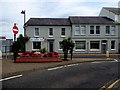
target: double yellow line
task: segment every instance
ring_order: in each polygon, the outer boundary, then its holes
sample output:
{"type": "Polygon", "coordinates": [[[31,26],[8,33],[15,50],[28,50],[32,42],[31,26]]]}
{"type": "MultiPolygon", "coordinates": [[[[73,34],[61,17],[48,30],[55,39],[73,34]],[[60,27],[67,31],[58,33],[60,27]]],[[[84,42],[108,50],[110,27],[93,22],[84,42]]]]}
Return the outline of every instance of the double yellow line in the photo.
{"type": "Polygon", "coordinates": [[[112,88],[113,88],[113,86],[119,82],[120,82],[120,79],[117,80],[112,83],[113,84],[107,85],[111,82],[109,82],[105,85],[98,90],[108,90],[112,88]]]}

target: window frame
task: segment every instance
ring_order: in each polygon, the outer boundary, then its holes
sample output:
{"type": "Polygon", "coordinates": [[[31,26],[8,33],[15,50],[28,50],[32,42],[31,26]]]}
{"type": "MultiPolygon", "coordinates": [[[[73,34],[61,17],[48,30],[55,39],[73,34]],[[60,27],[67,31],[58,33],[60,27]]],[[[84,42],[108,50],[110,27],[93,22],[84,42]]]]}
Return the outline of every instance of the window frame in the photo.
{"type": "Polygon", "coordinates": [[[80,28],[80,27],[81,26],[77,25],[76,24],[75,29],[75,35],[80,35],[80,28]],[[79,33],[76,33],[77,32],[79,32],[79,33]]]}
{"type": "Polygon", "coordinates": [[[117,35],[116,34],[116,26],[112,26],[111,27],[111,35],[117,35]],[[112,28],[114,27],[114,29],[112,28]],[[114,30],[114,34],[113,33],[114,30]]]}
{"type": "Polygon", "coordinates": [[[49,28],[48,31],[48,35],[49,37],[53,37],[54,33],[54,29],[53,28],[49,28]],[[51,36],[51,31],[49,30],[52,30],[52,34],[51,36]]]}
{"type": "Polygon", "coordinates": [[[90,35],[93,35],[95,34],[95,32],[94,29],[95,31],[95,27],[94,26],[90,26],[90,35]],[[91,31],[93,31],[94,33],[92,34],[91,31]]]}
{"type": "Polygon", "coordinates": [[[35,37],[39,37],[40,33],[40,32],[39,28],[35,28],[34,31],[34,35],[35,37]],[[36,35],[36,30],[38,30],[38,35],[36,35]]]}
{"type": "Polygon", "coordinates": [[[111,50],[116,50],[116,41],[114,40],[111,40],[111,50]],[[114,41],[114,48],[112,48],[112,42],[114,41]]]}
{"type": "Polygon", "coordinates": [[[110,35],[110,26],[108,26],[106,26],[105,30],[106,28],[105,32],[105,35],[110,35]],[[108,28],[108,27],[109,27],[109,31],[108,28]],[[109,33],[108,34],[108,32],[109,32],[109,33]]]}
{"type": "Polygon", "coordinates": [[[32,50],[39,50],[41,47],[41,42],[37,41],[33,41],[32,44],[32,50]],[[39,49],[35,48],[34,47],[34,43],[40,43],[40,48],[39,49]]]}
{"type": "Polygon", "coordinates": [[[96,25],[96,35],[100,35],[100,30],[100,26],[97,26],[96,25]],[[99,32],[98,34],[97,32],[97,30],[99,32]],[[99,27],[99,29],[97,28],[98,27],[99,27]]]}
{"type": "Polygon", "coordinates": [[[61,37],[65,37],[66,33],[66,28],[61,28],[61,37]],[[63,30],[64,30],[64,31],[63,32],[63,30]],[[63,35],[63,33],[64,33],[64,34],[63,35]]]}
{"type": "Polygon", "coordinates": [[[86,27],[87,26],[83,25],[81,27],[81,35],[86,35],[86,27]],[[84,33],[83,34],[83,32],[84,32],[84,33]]]}
{"type": "Polygon", "coordinates": [[[86,41],[75,41],[75,51],[86,51],[86,41]],[[84,48],[78,48],[77,50],[76,46],[76,42],[79,42],[79,44],[82,43],[84,43],[84,48]]]}
{"type": "MultiPolygon", "coordinates": [[[[99,51],[100,49],[100,41],[90,41],[90,51],[99,51]],[[97,49],[92,49],[91,46],[91,42],[98,42],[99,46],[99,48],[97,49]]],[[[96,45],[95,44],[95,46],[96,46],[96,45]]]]}

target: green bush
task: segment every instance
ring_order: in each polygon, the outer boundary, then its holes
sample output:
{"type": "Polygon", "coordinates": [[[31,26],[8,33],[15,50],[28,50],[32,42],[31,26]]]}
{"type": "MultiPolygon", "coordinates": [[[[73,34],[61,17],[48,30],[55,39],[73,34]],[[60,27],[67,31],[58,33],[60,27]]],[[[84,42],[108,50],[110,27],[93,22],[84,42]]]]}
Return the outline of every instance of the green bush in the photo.
{"type": "Polygon", "coordinates": [[[42,53],[44,53],[48,51],[44,48],[41,48],[39,51],[42,53]]]}

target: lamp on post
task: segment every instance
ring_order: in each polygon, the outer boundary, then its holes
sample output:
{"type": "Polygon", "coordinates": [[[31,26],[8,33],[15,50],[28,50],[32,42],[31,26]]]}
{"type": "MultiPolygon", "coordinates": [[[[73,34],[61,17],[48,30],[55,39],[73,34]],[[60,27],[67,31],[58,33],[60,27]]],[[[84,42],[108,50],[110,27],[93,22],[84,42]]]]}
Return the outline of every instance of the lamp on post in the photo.
{"type": "Polygon", "coordinates": [[[24,10],[22,10],[21,14],[24,14],[24,26],[23,24],[24,30],[24,36],[26,36],[25,29],[25,25],[24,27],[26,20],[26,11],[24,10]]]}

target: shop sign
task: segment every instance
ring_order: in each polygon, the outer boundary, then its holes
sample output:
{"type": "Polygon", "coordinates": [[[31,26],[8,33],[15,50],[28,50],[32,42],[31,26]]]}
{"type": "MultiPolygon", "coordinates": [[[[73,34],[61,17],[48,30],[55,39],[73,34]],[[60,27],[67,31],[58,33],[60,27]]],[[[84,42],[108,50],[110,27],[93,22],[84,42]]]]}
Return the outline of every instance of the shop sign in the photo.
{"type": "Polygon", "coordinates": [[[44,39],[42,38],[30,38],[30,41],[44,41],[44,39]]]}

